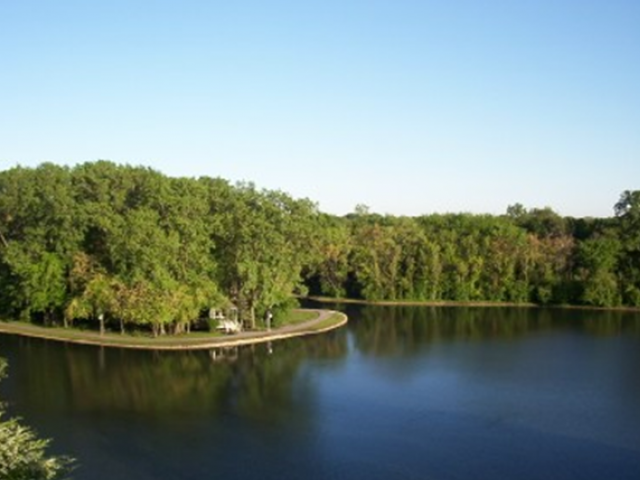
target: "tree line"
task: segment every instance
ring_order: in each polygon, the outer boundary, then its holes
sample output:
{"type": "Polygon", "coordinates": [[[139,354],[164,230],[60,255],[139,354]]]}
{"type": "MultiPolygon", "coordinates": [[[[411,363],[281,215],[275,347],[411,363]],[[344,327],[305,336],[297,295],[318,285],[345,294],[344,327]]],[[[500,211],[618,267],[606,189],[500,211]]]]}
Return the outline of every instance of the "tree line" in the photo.
{"type": "Polygon", "coordinates": [[[267,309],[287,309],[294,294],[316,294],[372,300],[479,301],[548,304],[565,303],[601,306],[640,305],[640,192],[625,191],[615,206],[615,217],[598,219],[562,217],[549,208],[528,210],[516,203],[503,215],[452,214],[399,217],[370,213],[366,207],[357,207],[355,213],[342,217],[322,213],[310,199],[295,199],[280,191],[260,190],[250,183],[231,184],[222,178],[171,178],[149,168],[100,161],[68,167],[45,163],[36,168],[16,167],[0,172],[0,314],[8,318],[68,326],[81,322],[102,330],[149,329],[154,335],[188,332],[206,309],[236,306],[243,321],[255,328],[267,309]]]}
{"type": "Polygon", "coordinates": [[[640,306],[640,191],[624,191],[614,207],[615,216],[608,218],[564,218],[548,207],[528,210],[518,203],[509,207],[504,215],[437,214],[414,217],[400,217],[370,213],[366,207],[358,207],[354,213],[342,218],[325,216],[326,222],[322,239],[320,262],[309,277],[311,289],[329,296],[359,298],[371,300],[534,303],[540,305],[567,304],[603,307],[640,306]]]}
{"type": "Polygon", "coordinates": [[[0,172],[0,305],[4,316],[43,323],[70,326],[79,321],[90,321],[103,331],[107,327],[118,330],[143,327],[157,334],[187,332],[204,309],[212,307],[223,308],[233,303],[246,321],[253,326],[266,309],[287,306],[292,294],[302,287],[300,271],[310,260],[309,244],[317,208],[308,200],[295,200],[282,192],[257,190],[253,184],[230,185],[227,181],[215,178],[170,178],[148,168],[116,165],[106,160],[70,168],[46,163],[34,169],[18,167],[0,172]]]}

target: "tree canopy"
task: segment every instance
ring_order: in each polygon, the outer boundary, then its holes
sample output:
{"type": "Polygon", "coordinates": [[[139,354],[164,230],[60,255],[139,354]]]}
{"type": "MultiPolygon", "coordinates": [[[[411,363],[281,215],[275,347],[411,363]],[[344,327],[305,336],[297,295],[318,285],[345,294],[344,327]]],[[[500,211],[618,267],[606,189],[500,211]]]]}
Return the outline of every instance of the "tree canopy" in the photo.
{"type": "Polygon", "coordinates": [[[578,219],[563,217],[547,207],[528,209],[519,203],[509,207],[505,215],[437,214],[405,218],[376,214],[360,204],[353,214],[341,217],[321,213],[308,199],[295,199],[280,191],[260,190],[250,183],[232,184],[221,178],[172,178],[148,168],[98,161],[71,168],[45,163],[36,168],[16,167],[0,172],[0,315],[29,321],[70,326],[80,321],[99,329],[146,329],[156,335],[188,331],[204,310],[235,305],[246,324],[254,327],[267,310],[288,307],[293,293],[383,300],[566,303],[600,306],[640,305],[640,191],[624,191],[614,208],[615,217],[604,219],[578,219]]]}

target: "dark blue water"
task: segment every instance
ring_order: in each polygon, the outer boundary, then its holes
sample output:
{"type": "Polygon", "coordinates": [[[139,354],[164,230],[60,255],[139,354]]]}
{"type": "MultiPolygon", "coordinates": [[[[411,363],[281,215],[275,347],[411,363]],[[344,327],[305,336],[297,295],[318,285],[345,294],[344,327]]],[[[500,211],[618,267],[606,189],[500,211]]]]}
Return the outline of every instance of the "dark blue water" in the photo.
{"type": "Polygon", "coordinates": [[[327,335],[272,344],[272,354],[266,345],[216,353],[215,360],[209,352],[153,353],[83,347],[0,335],[0,354],[10,360],[9,378],[3,381],[0,391],[13,413],[21,416],[44,436],[54,437],[53,451],[74,456],[78,461],[75,479],[201,479],[205,478],[306,479],[360,478],[367,479],[640,479],[640,314],[562,310],[357,307],[349,309],[350,325],[327,335]]]}

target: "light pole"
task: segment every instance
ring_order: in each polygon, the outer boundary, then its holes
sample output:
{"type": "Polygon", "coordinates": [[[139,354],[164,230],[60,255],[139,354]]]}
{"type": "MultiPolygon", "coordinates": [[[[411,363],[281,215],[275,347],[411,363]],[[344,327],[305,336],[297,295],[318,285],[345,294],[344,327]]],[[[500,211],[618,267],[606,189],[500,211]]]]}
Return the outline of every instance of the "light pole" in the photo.
{"type": "Polygon", "coordinates": [[[272,318],[273,316],[270,308],[268,309],[267,310],[266,315],[267,331],[270,331],[271,329],[271,324],[272,318]]]}

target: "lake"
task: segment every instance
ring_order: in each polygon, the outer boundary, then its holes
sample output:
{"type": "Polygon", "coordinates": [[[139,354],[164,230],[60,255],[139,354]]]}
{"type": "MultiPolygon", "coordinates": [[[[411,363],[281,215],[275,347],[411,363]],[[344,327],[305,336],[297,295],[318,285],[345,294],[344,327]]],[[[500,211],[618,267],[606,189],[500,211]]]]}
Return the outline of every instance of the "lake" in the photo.
{"type": "Polygon", "coordinates": [[[232,350],[184,352],[150,352],[77,346],[0,334],[0,354],[9,360],[9,377],[0,384],[0,392],[11,413],[21,416],[44,436],[54,437],[53,450],[77,457],[76,480],[241,478],[246,479],[640,479],[640,313],[551,309],[392,307],[354,306],[345,308],[351,322],[342,329],[318,336],[232,350]]]}

